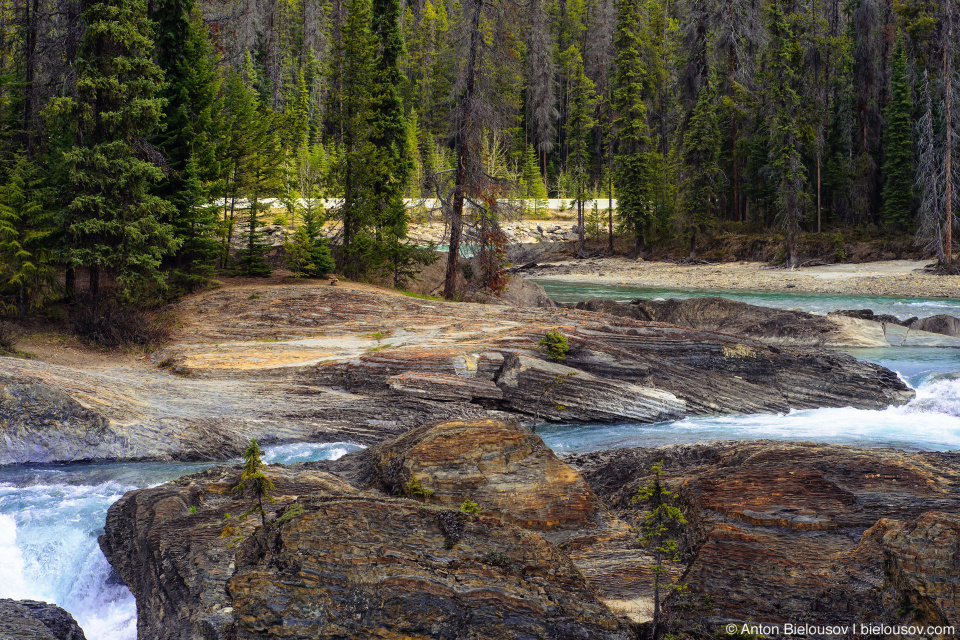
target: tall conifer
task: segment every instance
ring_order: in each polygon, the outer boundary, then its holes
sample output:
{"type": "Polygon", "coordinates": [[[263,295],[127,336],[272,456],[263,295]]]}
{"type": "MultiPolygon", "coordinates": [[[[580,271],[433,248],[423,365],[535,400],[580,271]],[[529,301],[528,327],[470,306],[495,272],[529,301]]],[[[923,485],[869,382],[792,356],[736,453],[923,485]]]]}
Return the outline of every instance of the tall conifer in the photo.
{"type": "Polygon", "coordinates": [[[912,219],[914,171],[914,158],[912,140],[912,120],[911,115],[913,107],[906,75],[906,55],[901,38],[898,37],[894,53],[891,81],[891,99],[885,111],[886,128],[884,132],[885,154],[883,168],[884,179],[883,196],[883,213],[884,221],[888,226],[901,229],[907,227],[912,219]]]}
{"type": "Polygon", "coordinates": [[[105,272],[116,277],[121,299],[132,300],[143,294],[150,283],[162,285],[165,279],[159,268],[163,257],[174,252],[180,244],[168,220],[173,207],[152,192],[163,176],[146,142],[156,133],[163,102],[158,93],[163,81],[162,72],[153,60],[152,23],[147,19],[145,0],[86,0],[83,5],[83,16],[86,26],[77,61],[76,96],[56,98],[51,111],[57,126],[70,126],[75,144],[59,151],[58,160],[68,177],[69,201],[61,216],[68,243],[64,255],[69,266],[86,268],[89,274],[89,292],[96,303],[101,297],[101,275],[105,272]]]}

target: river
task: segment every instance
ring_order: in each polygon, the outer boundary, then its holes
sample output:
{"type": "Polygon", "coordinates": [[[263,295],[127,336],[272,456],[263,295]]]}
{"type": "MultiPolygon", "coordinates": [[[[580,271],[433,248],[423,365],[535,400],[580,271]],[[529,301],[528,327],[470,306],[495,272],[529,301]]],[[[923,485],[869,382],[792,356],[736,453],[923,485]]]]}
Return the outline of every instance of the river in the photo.
{"type": "MultiPolygon", "coordinates": [[[[89,640],[134,640],[136,636],[135,602],[128,589],[117,581],[97,544],[108,507],[129,490],[156,485],[213,465],[172,463],[127,463],[0,468],[0,597],[42,600],[59,604],[76,617],[89,640]]],[[[897,349],[853,350],[854,356],[895,369],[918,393],[907,406],[874,411],[848,409],[820,409],[783,414],[693,418],[650,425],[548,425],[537,431],[558,454],[628,446],[651,446],[703,440],[764,438],[819,441],[869,447],[884,446],[910,450],[937,450],[960,449],[960,349],[897,349]]],[[[865,298],[795,294],[711,292],[747,302],[783,308],[799,308],[820,313],[840,308],[869,308],[903,318],[944,313],[960,315],[960,300],[865,298]]],[[[555,300],[574,301],[592,297],[607,297],[625,301],[639,297],[690,297],[699,293],[549,281],[540,281],[555,300]]],[[[287,463],[337,458],[359,447],[348,443],[316,445],[294,444],[266,448],[266,461],[287,463]]]]}

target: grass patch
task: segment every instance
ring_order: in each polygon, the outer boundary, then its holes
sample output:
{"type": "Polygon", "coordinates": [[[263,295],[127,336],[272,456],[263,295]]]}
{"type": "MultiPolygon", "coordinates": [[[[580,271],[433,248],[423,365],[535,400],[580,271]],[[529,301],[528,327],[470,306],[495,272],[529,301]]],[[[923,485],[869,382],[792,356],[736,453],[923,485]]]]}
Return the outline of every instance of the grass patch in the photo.
{"type": "Polygon", "coordinates": [[[393,290],[406,296],[424,300],[437,301],[443,302],[447,300],[441,297],[423,294],[419,294],[414,292],[400,289],[393,289],[393,290]]]}

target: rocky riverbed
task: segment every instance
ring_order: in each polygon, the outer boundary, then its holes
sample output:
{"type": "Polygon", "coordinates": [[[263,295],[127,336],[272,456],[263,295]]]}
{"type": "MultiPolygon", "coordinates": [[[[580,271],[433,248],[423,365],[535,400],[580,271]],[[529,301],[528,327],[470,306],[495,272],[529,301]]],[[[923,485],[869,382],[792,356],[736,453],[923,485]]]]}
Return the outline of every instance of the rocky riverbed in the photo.
{"type": "Polygon", "coordinates": [[[688,524],[680,536],[680,561],[667,565],[667,575],[687,589],[664,600],[671,631],[713,637],[729,622],[952,625],[959,624],[960,457],[956,454],[923,454],[794,443],[720,443],[598,452],[561,461],[524,427],[492,420],[432,424],[334,462],[266,467],[276,485],[266,527],[250,517],[225,536],[221,533],[250,500],[232,491],[241,469],[223,466],[157,487],[128,493],[110,509],[101,545],[108,559],[137,597],[139,638],[486,638],[628,638],[642,632],[651,610],[653,558],[630,529],[645,513],[631,498],[650,478],[654,462],[663,461],[665,484],[675,492],[688,524]],[[467,498],[480,506],[480,515],[456,509],[467,498]],[[415,499],[412,482],[435,493],[415,499]]]}
{"type": "Polygon", "coordinates": [[[268,443],[300,441],[376,443],[420,425],[439,420],[512,416],[528,422],[543,419],[576,422],[656,421],[716,413],[786,412],[790,409],[845,406],[877,408],[906,403],[914,394],[892,371],[843,355],[810,348],[785,348],[723,333],[574,309],[528,308],[423,300],[371,287],[310,284],[235,287],[192,296],[179,305],[182,325],[170,346],[152,355],[152,363],[81,367],[0,357],[0,429],[3,439],[0,464],[89,460],[156,459],[225,459],[237,455],[252,436],[268,443]],[[560,328],[569,340],[570,352],[562,362],[549,361],[538,343],[552,328],[560,328]]]}

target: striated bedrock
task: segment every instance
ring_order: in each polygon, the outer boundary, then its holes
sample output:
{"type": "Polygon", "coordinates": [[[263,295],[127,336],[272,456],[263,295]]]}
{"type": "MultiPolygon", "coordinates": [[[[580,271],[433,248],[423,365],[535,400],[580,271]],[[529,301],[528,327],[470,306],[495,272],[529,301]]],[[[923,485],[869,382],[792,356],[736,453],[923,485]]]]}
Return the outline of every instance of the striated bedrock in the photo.
{"type": "Polygon", "coordinates": [[[60,607],[50,603],[27,600],[0,599],[0,638],[15,640],[86,640],[84,633],[71,615],[60,607]]]}
{"type": "Polygon", "coordinates": [[[496,518],[427,507],[413,502],[373,498],[358,500],[303,501],[305,512],[276,530],[260,530],[238,551],[236,571],[226,587],[234,603],[238,639],[279,638],[303,639],[328,638],[503,639],[628,639],[626,625],[600,603],[572,560],[539,535],[511,526],[496,518]]]}
{"type": "Polygon", "coordinates": [[[625,303],[604,299],[593,299],[567,306],[645,321],[660,322],[748,338],[774,346],[842,349],[846,348],[904,346],[931,347],[960,347],[959,320],[944,315],[922,320],[901,321],[891,316],[875,316],[872,311],[839,311],[825,316],[797,310],[780,309],[748,304],[719,297],[698,297],[689,299],[650,300],[638,299],[625,303]]]}
{"type": "Polygon", "coordinates": [[[422,300],[379,290],[301,284],[254,289],[249,287],[198,294],[180,304],[183,322],[170,346],[152,356],[157,366],[146,364],[78,368],[0,356],[0,464],[149,459],[226,459],[238,455],[252,436],[266,444],[300,441],[349,441],[366,445],[379,443],[410,428],[441,420],[480,419],[508,414],[525,421],[602,422],[655,422],[693,415],[771,412],[820,407],[878,408],[908,402],[914,394],[891,370],[815,349],[779,347],[722,333],[574,309],[528,308],[422,300]],[[550,362],[536,343],[555,327],[568,337],[571,351],[562,362],[550,362]]]}
{"type": "Polygon", "coordinates": [[[650,478],[652,464],[663,460],[666,483],[678,492],[678,500],[689,520],[684,540],[684,582],[690,587],[676,619],[683,624],[704,624],[708,630],[725,621],[828,624],[891,623],[960,624],[960,453],[908,453],[892,450],[863,450],[839,446],[761,441],[746,443],[715,443],[599,452],[567,457],[614,513],[629,521],[631,495],[650,478]]]}
{"type": "Polygon", "coordinates": [[[129,492],[110,508],[100,548],[137,598],[139,637],[162,640],[201,637],[205,640],[247,638],[567,638],[627,640],[629,622],[611,613],[601,599],[607,596],[598,564],[599,548],[624,551],[620,564],[631,574],[615,584],[629,595],[639,565],[647,566],[625,542],[633,539],[623,524],[603,514],[605,509],[577,472],[564,465],[528,430],[496,421],[442,423],[383,444],[373,457],[392,469],[399,458],[422,473],[422,487],[433,486],[435,493],[426,503],[392,496],[386,487],[357,488],[372,471],[371,459],[354,456],[334,462],[268,466],[265,473],[276,483],[275,502],[266,506],[273,525],[263,528],[253,516],[237,522],[235,516],[248,508],[251,501],[230,491],[239,478],[240,468],[219,467],[156,487],[129,492]],[[457,512],[462,495],[471,495],[483,510],[480,515],[457,512]],[[541,532],[532,529],[555,527],[567,508],[566,529],[541,532]],[[579,547],[569,553],[546,533],[562,534],[560,543],[579,547]],[[510,521],[530,523],[532,528],[521,528],[510,521]],[[462,469],[463,485],[457,483],[457,468],[462,469]],[[227,523],[238,527],[224,536],[227,523]],[[513,477],[514,492],[505,491],[513,477]],[[579,548],[593,548],[592,556],[579,548]]]}

